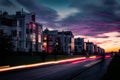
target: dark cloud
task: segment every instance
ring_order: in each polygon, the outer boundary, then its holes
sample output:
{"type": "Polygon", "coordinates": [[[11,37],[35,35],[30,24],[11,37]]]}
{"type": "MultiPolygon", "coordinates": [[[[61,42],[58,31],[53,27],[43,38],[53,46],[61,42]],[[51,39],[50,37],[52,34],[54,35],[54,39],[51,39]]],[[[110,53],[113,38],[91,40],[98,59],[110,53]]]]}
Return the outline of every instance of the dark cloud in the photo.
{"type": "Polygon", "coordinates": [[[52,5],[57,7],[60,6],[58,7],[62,6],[65,7],[62,5],[66,5],[65,4],[69,3],[70,0],[39,0],[39,3],[50,5],[52,5]]]}
{"type": "Polygon", "coordinates": [[[46,7],[42,5],[36,5],[36,2],[34,0],[30,0],[28,3],[28,0],[18,0],[18,2],[25,6],[30,12],[35,12],[37,16],[37,18],[41,20],[50,21],[50,22],[56,20],[57,16],[58,16],[56,11],[50,8],[46,7]]]}
{"type": "Polygon", "coordinates": [[[9,0],[1,0],[0,3],[1,6],[6,6],[11,7],[9,6],[14,6],[14,4],[9,0]]]}
{"type": "Polygon", "coordinates": [[[78,0],[74,0],[72,5],[70,6],[76,8],[80,10],[81,10],[83,11],[73,16],[69,16],[69,17],[61,21],[61,23],[64,23],[69,24],[69,25],[73,31],[76,35],[78,34],[90,36],[96,36],[96,35],[108,32],[112,32],[115,31],[120,32],[120,26],[119,28],[120,24],[119,26],[120,17],[116,16],[114,13],[117,8],[118,7],[119,7],[119,6],[115,0],[83,0],[85,1],[78,0]],[[73,25],[78,25],[76,26],[71,26],[73,25]],[[117,7],[115,7],[116,5],[117,7]]]}
{"type": "MultiPolygon", "coordinates": [[[[14,0],[21,5],[21,7],[19,6],[21,8],[23,7],[24,8],[30,12],[35,12],[37,16],[37,21],[45,25],[46,26],[54,28],[63,28],[71,30],[76,35],[82,35],[98,37],[98,36],[96,35],[101,34],[108,32],[116,32],[114,31],[120,32],[120,17],[117,12],[117,14],[115,14],[116,10],[118,13],[120,10],[120,2],[119,0],[28,0],[14,0]],[[73,8],[74,8],[80,11],[76,13],[77,14],[66,16],[68,17],[61,19],[63,20],[57,21],[56,20],[59,16],[57,11],[50,7],[44,5],[44,4],[48,5],[52,5],[52,7],[57,7],[56,9],[61,6],[62,6],[62,10],[64,6],[65,8],[64,4],[68,4],[69,2],[69,6],[66,6],[72,9],[73,8]],[[119,1],[119,3],[117,2],[119,1]]],[[[13,1],[11,0],[1,0],[0,3],[1,6],[11,6],[16,4],[10,1],[13,1]]],[[[103,38],[107,38],[107,36],[102,36],[103,38]]]]}
{"type": "MultiPolygon", "coordinates": [[[[1,4],[3,5],[1,5],[2,7],[6,6],[4,7],[8,6],[15,6],[11,8],[13,9],[9,8],[11,7],[8,7],[7,8],[6,12],[7,11],[10,13],[15,13],[16,11],[14,10],[22,10],[22,7],[26,13],[27,12],[29,11],[30,12],[34,12],[36,15],[37,21],[40,22],[44,22],[42,21],[46,22],[46,26],[47,24],[50,25],[48,24],[55,25],[53,24],[56,19],[58,16],[56,11],[50,8],[44,6],[40,4],[40,5],[35,4],[38,2],[34,0],[27,1],[29,0],[14,0],[16,1],[12,0],[1,0],[0,3],[1,4]]],[[[4,11],[6,10],[1,9],[4,11]]]]}

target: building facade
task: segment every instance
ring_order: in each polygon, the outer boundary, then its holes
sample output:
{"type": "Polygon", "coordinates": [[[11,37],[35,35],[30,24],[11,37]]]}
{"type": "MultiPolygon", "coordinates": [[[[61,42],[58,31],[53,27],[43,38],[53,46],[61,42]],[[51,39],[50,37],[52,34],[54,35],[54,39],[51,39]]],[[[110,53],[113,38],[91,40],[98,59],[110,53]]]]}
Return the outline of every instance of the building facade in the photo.
{"type": "Polygon", "coordinates": [[[94,44],[94,54],[98,55],[98,49],[96,44],[94,44]]]}
{"type": "Polygon", "coordinates": [[[0,16],[0,32],[5,33],[8,35],[11,35],[14,45],[15,46],[14,51],[30,52],[36,52],[41,51],[42,42],[41,38],[42,34],[42,25],[35,22],[35,14],[31,13],[25,13],[22,11],[17,11],[19,12],[15,12],[17,13],[13,15],[10,15],[6,12],[1,13],[0,16]]]}
{"type": "Polygon", "coordinates": [[[43,51],[47,52],[49,54],[53,54],[55,51],[57,43],[57,39],[58,31],[56,30],[50,31],[47,29],[46,28],[43,32],[43,46],[42,47],[43,51]]]}
{"type": "Polygon", "coordinates": [[[43,32],[43,50],[48,53],[61,54],[66,54],[71,55],[73,53],[74,49],[74,37],[71,31],[64,31],[60,32],[56,30],[53,30],[51,31],[47,29],[46,28],[43,32]]]}
{"type": "Polygon", "coordinates": [[[94,50],[94,44],[91,42],[86,42],[86,50],[88,55],[93,55],[95,51],[94,50]]]}
{"type": "Polygon", "coordinates": [[[58,35],[58,40],[60,44],[59,47],[60,51],[59,52],[68,54],[69,55],[73,55],[74,51],[74,36],[71,31],[61,31],[63,32],[59,32],[58,35]]]}
{"type": "Polygon", "coordinates": [[[99,47],[97,47],[98,49],[98,55],[101,55],[105,53],[105,50],[103,48],[99,47]]]}
{"type": "Polygon", "coordinates": [[[85,49],[84,38],[76,38],[75,41],[75,54],[84,54],[85,49]]]}

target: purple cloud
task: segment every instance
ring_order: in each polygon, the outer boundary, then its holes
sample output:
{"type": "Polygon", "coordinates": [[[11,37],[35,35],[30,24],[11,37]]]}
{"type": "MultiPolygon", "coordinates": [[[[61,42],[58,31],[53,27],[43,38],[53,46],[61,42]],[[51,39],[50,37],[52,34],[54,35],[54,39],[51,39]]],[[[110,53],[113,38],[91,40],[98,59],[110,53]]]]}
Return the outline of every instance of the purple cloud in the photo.
{"type": "Polygon", "coordinates": [[[100,1],[96,0],[91,0],[91,2],[87,0],[84,0],[83,2],[79,0],[74,0],[72,5],[71,6],[76,8],[82,10],[82,12],[77,14],[73,16],[71,16],[61,21],[61,23],[65,23],[70,25],[69,26],[73,32],[77,35],[79,35],[94,36],[96,37],[96,35],[105,33],[110,32],[120,32],[120,26],[119,28],[120,21],[120,17],[119,17],[113,13],[117,9],[113,6],[118,4],[115,2],[117,1],[109,0],[111,1],[107,0],[103,1],[99,0],[100,1]],[[76,25],[77,26],[72,26],[72,25],[76,25]],[[91,3],[92,2],[94,3],[91,3]]]}
{"type": "MultiPolygon", "coordinates": [[[[66,3],[67,5],[69,1],[69,5],[68,7],[72,9],[73,8],[74,8],[80,11],[74,14],[75,15],[70,15],[63,19],[59,21],[56,21],[56,20],[59,16],[57,11],[53,8],[48,7],[43,4],[40,3],[40,1],[38,6],[37,0],[29,0],[31,1],[25,0],[16,0],[16,3],[18,3],[22,6],[19,6],[21,11],[21,8],[24,8],[29,11],[32,12],[36,13],[36,15],[37,21],[43,24],[43,26],[46,26],[58,29],[62,28],[63,30],[65,29],[70,30],[76,35],[83,35],[88,36],[99,37],[98,34],[101,34],[109,32],[120,32],[120,16],[119,16],[116,14],[115,13],[117,9],[119,12],[120,8],[119,3],[117,1],[119,0],[81,0],[69,0],[66,2],[63,2],[62,5],[63,10],[66,3]],[[114,7],[117,5],[119,7],[114,7]]],[[[10,6],[16,4],[10,1],[13,1],[11,0],[1,0],[0,2],[1,6],[10,6]]],[[[57,7],[61,8],[61,6],[56,5],[54,1],[53,0],[49,1],[53,4],[55,4],[51,7],[57,7]]],[[[103,38],[107,38],[107,36],[102,36],[103,38]]],[[[65,0],[58,0],[59,2],[65,0]]],[[[48,4],[50,3],[46,3],[46,5],[48,4]]],[[[44,0],[41,1],[44,2],[44,0]]],[[[59,4],[58,2],[57,4],[59,4]]]]}

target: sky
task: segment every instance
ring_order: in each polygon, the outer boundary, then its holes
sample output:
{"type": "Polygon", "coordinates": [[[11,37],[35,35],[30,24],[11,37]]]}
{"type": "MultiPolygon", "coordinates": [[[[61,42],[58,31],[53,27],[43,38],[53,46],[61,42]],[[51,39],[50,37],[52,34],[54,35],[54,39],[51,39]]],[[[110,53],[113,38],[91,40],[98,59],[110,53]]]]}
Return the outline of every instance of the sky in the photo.
{"type": "Polygon", "coordinates": [[[0,0],[0,10],[4,11],[8,11],[11,15],[12,14],[19,10],[22,10],[22,7],[26,13],[34,12],[36,15],[36,21],[42,24],[43,24],[44,28],[48,27],[47,28],[59,30],[61,31],[68,30],[72,31],[76,39],[78,37],[85,38],[85,41],[89,41],[93,42],[99,46],[105,49],[106,52],[117,51],[120,49],[120,0],[0,0]]]}

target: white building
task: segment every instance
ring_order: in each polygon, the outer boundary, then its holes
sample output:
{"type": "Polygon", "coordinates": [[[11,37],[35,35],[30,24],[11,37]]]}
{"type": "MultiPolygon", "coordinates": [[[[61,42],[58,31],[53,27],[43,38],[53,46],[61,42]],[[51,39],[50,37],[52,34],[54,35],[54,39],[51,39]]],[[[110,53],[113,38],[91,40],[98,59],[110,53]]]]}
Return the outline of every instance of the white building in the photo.
{"type": "Polygon", "coordinates": [[[12,15],[10,15],[6,12],[2,13],[0,16],[0,32],[2,32],[12,36],[13,40],[15,46],[14,51],[31,52],[30,51],[32,52],[41,51],[41,43],[42,45],[41,41],[42,42],[41,38],[42,32],[42,25],[39,24],[35,22],[35,14],[31,13],[27,14],[29,13],[24,13],[23,11],[19,12],[21,11],[17,12],[15,13],[17,14],[12,15]]]}
{"type": "Polygon", "coordinates": [[[94,54],[98,55],[96,54],[98,54],[98,50],[97,45],[94,44],[94,54]]]}
{"type": "Polygon", "coordinates": [[[54,52],[56,47],[57,41],[56,43],[57,39],[58,31],[57,30],[53,30],[51,31],[47,29],[46,28],[43,32],[43,47],[42,47],[44,51],[48,53],[49,54],[55,53],[54,52]]]}
{"type": "Polygon", "coordinates": [[[86,50],[89,55],[90,55],[94,54],[95,50],[94,49],[94,44],[91,42],[86,42],[86,50]]]}
{"type": "Polygon", "coordinates": [[[74,36],[71,31],[63,31],[61,32],[58,33],[59,38],[58,36],[59,40],[58,40],[60,43],[59,47],[60,45],[60,48],[59,51],[60,49],[59,53],[61,51],[63,53],[67,53],[69,55],[73,55],[74,51],[74,36]]]}
{"type": "Polygon", "coordinates": [[[105,53],[105,50],[102,48],[98,46],[92,42],[88,42],[90,41],[86,42],[86,50],[89,55],[101,55],[105,53]]]}
{"type": "Polygon", "coordinates": [[[99,47],[97,47],[98,49],[98,55],[101,55],[105,53],[105,50],[103,48],[99,47]]]}
{"type": "Polygon", "coordinates": [[[85,49],[84,38],[76,38],[75,41],[75,53],[78,54],[83,54],[83,53],[85,49]]]}
{"type": "Polygon", "coordinates": [[[74,51],[74,37],[71,31],[66,31],[58,32],[57,30],[53,30],[51,31],[47,29],[46,28],[43,32],[43,50],[47,52],[48,53],[64,54],[66,54],[71,55],[74,51]]]}

